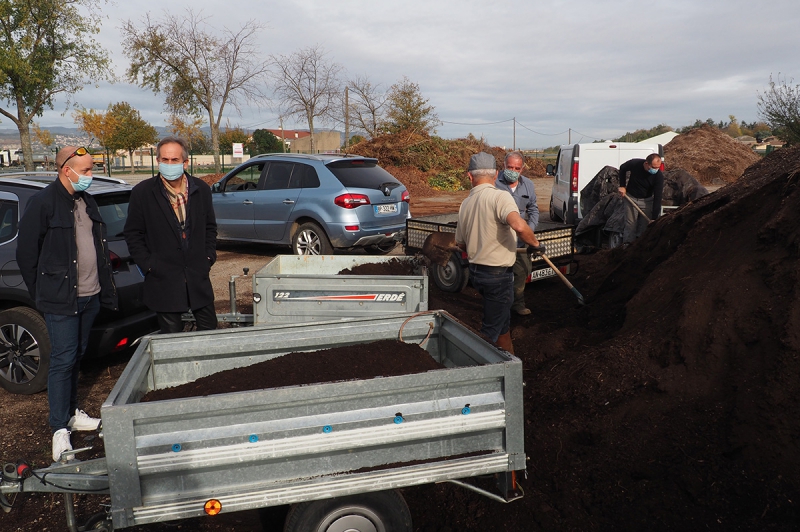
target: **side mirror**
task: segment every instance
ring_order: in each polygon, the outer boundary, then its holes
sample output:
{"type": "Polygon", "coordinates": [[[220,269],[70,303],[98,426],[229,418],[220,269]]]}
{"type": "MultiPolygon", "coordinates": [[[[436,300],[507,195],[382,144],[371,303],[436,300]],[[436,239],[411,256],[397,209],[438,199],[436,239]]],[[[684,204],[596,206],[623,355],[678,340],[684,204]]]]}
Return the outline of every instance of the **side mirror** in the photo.
{"type": "Polygon", "coordinates": [[[554,172],[555,169],[553,164],[547,164],[546,169],[546,175],[550,176],[554,176],[555,175],[554,172]]]}
{"type": "Polygon", "coordinates": [[[221,182],[215,182],[211,187],[211,189],[212,193],[216,193],[221,192],[221,182]]]}

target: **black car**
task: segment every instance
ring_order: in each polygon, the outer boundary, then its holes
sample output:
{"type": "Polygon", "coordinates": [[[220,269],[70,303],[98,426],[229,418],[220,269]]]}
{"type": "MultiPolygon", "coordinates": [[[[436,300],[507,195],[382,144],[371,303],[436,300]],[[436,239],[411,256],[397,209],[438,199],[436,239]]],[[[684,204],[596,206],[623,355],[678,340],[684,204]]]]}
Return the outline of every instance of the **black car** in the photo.
{"type": "MultiPolygon", "coordinates": [[[[55,172],[33,172],[28,173],[0,174],[0,386],[13,393],[32,394],[46,389],[49,365],[50,344],[43,316],[37,311],[20,274],[16,259],[16,246],[19,220],[30,198],[58,177],[55,172]]],[[[96,201],[106,226],[111,260],[119,301],[119,311],[102,309],[93,327],[86,356],[94,357],[129,348],[145,335],[158,330],[156,315],[142,304],[143,276],[132,260],[123,237],[123,229],[126,219],[131,186],[120,180],[95,176],[89,191],[96,201]]]]}

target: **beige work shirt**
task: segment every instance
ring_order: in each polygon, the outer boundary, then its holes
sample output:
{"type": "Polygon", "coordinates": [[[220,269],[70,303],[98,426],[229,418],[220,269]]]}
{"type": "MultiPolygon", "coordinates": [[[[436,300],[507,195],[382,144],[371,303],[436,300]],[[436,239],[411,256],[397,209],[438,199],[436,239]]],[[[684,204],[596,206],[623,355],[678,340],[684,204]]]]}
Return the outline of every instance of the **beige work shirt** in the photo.
{"type": "Polygon", "coordinates": [[[481,184],[471,190],[469,195],[460,206],[455,236],[457,244],[466,243],[466,250],[470,264],[509,267],[514,265],[516,258],[516,247],[517,239],[515,231],[508,225],[507,218],[510,213],[519,211],[512,196],[506,191],[497,189],[491,184],[481,184]]]}

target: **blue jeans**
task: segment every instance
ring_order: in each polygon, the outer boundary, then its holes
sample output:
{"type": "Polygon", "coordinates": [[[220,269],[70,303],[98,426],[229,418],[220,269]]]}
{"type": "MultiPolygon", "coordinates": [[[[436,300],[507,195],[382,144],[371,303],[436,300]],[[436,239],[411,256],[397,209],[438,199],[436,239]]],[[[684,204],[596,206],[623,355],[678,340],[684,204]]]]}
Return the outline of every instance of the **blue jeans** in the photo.
{"type": "Polygon", "coordinates": [[[499,336],[508,332],[510,328],[511,308],[514,298],[514,276],[512,268],[488,267],[470,264],[469,268],[470,276],[473,286],[483,297],[483,315],[481,332],[493,342],[496,342],[499,336]]]}
{"type": "Polygon", "coordinates": [[[90,331],[94,321],[100,310],[99,294],[91,296],[77,298],[78,313],[74,315],[45,314],[45,320],[51,344],[50,365],[48,376],[48,397],[50,412],[49,423],[53,432],[68,427],[69,420],[78,406],[77,397],[77,385],[81,359],[86,351],[90,331]]]}

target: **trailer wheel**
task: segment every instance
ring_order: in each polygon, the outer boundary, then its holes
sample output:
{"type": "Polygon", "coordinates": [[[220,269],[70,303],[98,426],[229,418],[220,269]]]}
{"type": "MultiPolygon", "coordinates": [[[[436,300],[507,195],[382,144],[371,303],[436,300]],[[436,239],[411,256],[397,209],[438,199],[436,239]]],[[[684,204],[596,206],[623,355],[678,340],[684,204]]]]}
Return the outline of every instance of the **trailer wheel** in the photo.
{"type": "Polygon", "coordinates": [[[16,307],[0,312],[0,386],[12,393],[26,395],[38,393],[46,388],[49,370],[51,345],[43,317],[33,309],[25,307],[16,307]]]}
{"type": "Polygon", "coordinates": [[[83,530],[92,530],[100,532],[113,532],[114,528],[112,522],[108,517],[108,513],[103,512],[95,514],[89,518],[83,528],[83,530]]]}
{"type": "Polygon", "coordinates": [[[385,491],[368,493],[302,503],[293,506],[287,517],[284,532],[412,532],[412,520],[407,504],[398,491],[385,491]]]}
{"type": "Polygon", "coordinates": [[[434,282],[439,289],[443,291],[452,293],[459,292],[465,288],[469,279],[469,271],[467,267],[462,266],[461,261],[459,256],[453,253],[444,267],[438,264],[432,265],[432,274],[434,282]]]}
{"type": "Polygon", "coordinates": [[[329,255],[333,253],[333,249],[327,236],[322,228],[314,222],[308,222],[301,225],[297,230],[292,240],[292,250],[295,255],[329,255]]]}

